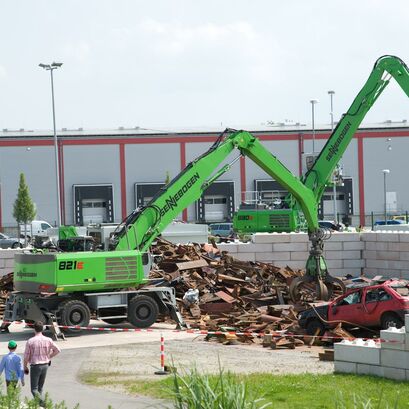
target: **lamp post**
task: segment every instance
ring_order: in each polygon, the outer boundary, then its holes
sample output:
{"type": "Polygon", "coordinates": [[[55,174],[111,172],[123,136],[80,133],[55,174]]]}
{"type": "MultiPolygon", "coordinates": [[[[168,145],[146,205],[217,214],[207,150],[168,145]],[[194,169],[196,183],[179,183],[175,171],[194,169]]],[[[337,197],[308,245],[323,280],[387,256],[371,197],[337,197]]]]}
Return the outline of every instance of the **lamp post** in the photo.
{"type": "Polygon", "coordinates": [[[387,197],[386,178],[387,174],[391,173],[389,169],[383,169],[382,171],[384,175],[384,216],[385,224],[386,226],[387,218],[387,197]]]}
{"type": "Polygon", "coordinates": [[[319,103],[320,102],[316,99],[315,99],[310,100],[310,101],[312,108],[312,145],[313,155],[315,152],[315,104],[319,103]]]}
{"type": "Polygon", "coordinates": [[[58,228],[61,224],[61,213],[60,190],[60,169],[58,151],[58,142],[56,130],[55,104],[54,99],[54,94],[53,71],[59,68],[64,64],[62,63],[53,62],[52,64],[46,64],[40,63],[39,66],[45,70],[50,71],[51,83],[52,104],[53,122],[54,147],[55,153],[55,166],[56,180],[57,202],[57,218],[58,228]]]}
{"type": "MultiPolygon", "coordinates": [[[[337,224],[337,204],[336,191],[336,187],[337,179],[335,171],[334,170],[333,177],[333,207],[334,219],[334,223],[337,224]]],[[[328,93],[330,96],[330,107],[331,127],[331,134],[333,133],[334,127],[333,106],[333,97],[336,91],[330,90],[329,89],[328,93]]]]}

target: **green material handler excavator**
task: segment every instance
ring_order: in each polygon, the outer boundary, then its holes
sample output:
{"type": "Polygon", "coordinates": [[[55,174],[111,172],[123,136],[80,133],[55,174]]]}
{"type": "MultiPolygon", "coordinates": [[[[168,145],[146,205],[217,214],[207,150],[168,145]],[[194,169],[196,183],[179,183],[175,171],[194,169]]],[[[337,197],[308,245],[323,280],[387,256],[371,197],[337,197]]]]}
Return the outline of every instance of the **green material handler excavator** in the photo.
{"type": "MultiPolygon", "coordinates": [[[[376,61],[368,79],[348,110],[342,117],[315,161],[313,165],[301,179],[302,183],[313,192],[316,203],[320,202],[325,189],[336,166],[339,162],[359,126],[370,109],[393,77],[409,97],[409,83],[408,68],[402,60],[394,56],[383,56],[376,61]]],[[[244,203],[234,216],[233,223],[235,231],[241,233],[270,232],[289,232],[303,229],[304,224],[299,204],[291,193],[280,204],[277,208],[249,208],[244,203]]]]}
{"type": "Polygon", "coordinates": [[[306,275],[291,285],[291,294],[294,299],[298,299],[299,289],[304,285],[315,285],[317,298],[327,299],[336,285],[344,291],[343,282],[329,275],[323,255],[323,243],[325,233],[319,228],[317,214],[317,199],[322,193],[327,178],[339,158],[345,150],[360,122],[388,82],[390,78],[382,78],[385,72],[394,77],[409,96],[408,69],[400,59],[388,56],[379,59],[369,79],[347,113],[342,119],[317,159],[314,166],[302,181],[295,176],[251,134],[245,131],[227,130],[221,134],[209,150],[193,161],[152,199],[147,205],[132,212],[118,227],[112,236],[109,251],[89,251],[68,253],[28,254],[24,253],[15,255],[14,282],[15,290],[6,301],[5,320],[9,322],[17,320],[53,322],[57,321],[60,325],[79,329],[88,325],[91,313],[111,324],[127,321],[137,327],[148,327],[154,323],[159,313],[168,314],[182,326],[183,321],[176,307],[174,289],[169,287],[137,287],[148,282],[148,275],[151,268],[150,246],[167,225],[185,208],[200,198],[208,186],[230,169],[240,156],[215,171],[235,149],[248,157],[290,192],[294,205],[303,212],[307,223],[311,247],[306,266],[306,275]]]}

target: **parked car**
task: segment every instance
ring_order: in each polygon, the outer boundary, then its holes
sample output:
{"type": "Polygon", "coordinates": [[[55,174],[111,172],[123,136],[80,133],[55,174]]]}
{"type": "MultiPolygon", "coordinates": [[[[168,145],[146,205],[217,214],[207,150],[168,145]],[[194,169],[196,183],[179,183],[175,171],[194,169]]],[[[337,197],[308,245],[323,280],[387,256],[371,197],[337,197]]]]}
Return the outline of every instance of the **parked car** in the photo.
{"type": "Polygon", "coordinates": [[[405,314],[409,314],[409,282],[405,280],[388,280],[381,284],[371,285],[351,289],[341,296],[330,302],[322,303],[300,313],[298,316],[299,325],[306,330],[309,335],[322,335],[326,329],[333,328],[340,323],[348,327],[360,326],[386,329],[392,326],[399,328],[404,325],[404,318],[405,314]]]}
{"type": "Polygon", "coordinates": [[[404,224],[406,223],[402,220],[398,219],[393,219],[389,220],[386,220],[386,223],[385,220],[378,220],[374,222],[374,225],[397,225],[404,224]]]}
{"type": "Polygon", "coordinates": [[[24,225],[25,224],[20,225],[20,234],[24,239],[24,234],[27,234],[27,238],[29,241],[32,237],[39,236],[43,236],[47,234],[47,229],[52,228],[52,227],[48,222],[41,220],[33,220],[30,224],[24,225]]]}
{"type": "Polygon", "coordinates": [[[345,226],[344,225],[340,223],[336,223],[332,221],[320,220],[318,222],[320,227],[335,231],[343,231],[345,226]]]}
{"type": "Polygon", "coordinates": [[[209,225],[210,234],[217,237],[229,237],[233,235],[234,233],[233,227],[233,223],[215,223],[209,225]]]}
{"type": "Polygon", "coordinates": [[[11,248],[22,248],[24,245],[24,239],[12,238],[2,233],[0,233],[0,248],[4,249],[11,248]]]}

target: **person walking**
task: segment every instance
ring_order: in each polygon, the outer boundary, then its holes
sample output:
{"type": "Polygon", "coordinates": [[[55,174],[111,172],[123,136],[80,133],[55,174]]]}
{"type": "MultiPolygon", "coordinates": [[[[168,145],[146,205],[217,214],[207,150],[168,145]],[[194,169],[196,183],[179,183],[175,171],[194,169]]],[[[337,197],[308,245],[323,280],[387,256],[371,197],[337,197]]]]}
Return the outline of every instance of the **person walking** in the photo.
{"type": "Polygon", "coordinates": [[[43,394],[42,394],[48,368],[51,364],[51,359],[55,356],[60,353],[60,348],[54,343],[52,339],[43,335],[44,324],[40,321],[39,321],[34,323],[34,327],[35,335],[27,341],[24,356],[24,371],[27,375],[30,371],[30,376],[31,392],[34,397],[38,397],[41,406],[44,406],[43,394]],[[30,370],[29,372],[28,365],[30,363],[30,370]]]}
{"type": "Polygon", "coordinates": [[[5,373],[6,384],[7,388],[11,385],[15,388],[20,380],[23,387],[24,385],[24,373],[22,365],[22,361],[21,357],[16,354],[17,344],[14,340],[10,340],[8,344],[9,353],[3,357],[0,363],[0,376],[4,369],[5,373]]]}

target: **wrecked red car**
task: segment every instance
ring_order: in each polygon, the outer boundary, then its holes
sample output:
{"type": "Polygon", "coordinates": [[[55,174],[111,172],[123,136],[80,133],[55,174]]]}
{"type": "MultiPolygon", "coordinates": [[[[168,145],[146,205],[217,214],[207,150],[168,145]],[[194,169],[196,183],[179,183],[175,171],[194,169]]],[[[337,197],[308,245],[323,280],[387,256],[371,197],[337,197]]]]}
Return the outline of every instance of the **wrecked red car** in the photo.
{"type": "Polygon", "coordinates": [[[370,285],[351,289],[331,302],[315,305],[311,308],[300,313],[298,317],[299,325],[310,335],[323,335],[326,329],[330,329],[335,327],[340,323],[345,327],[368,327],[385,329],[393,326],[399,328],[404,325],[404,318],[405,314],[409,314],[409,282],[405,280],[389,280],[380,284],[370,285]]]}

